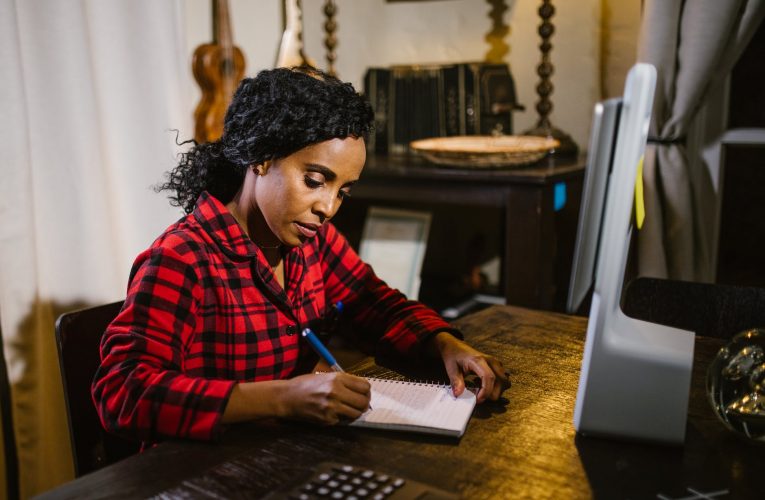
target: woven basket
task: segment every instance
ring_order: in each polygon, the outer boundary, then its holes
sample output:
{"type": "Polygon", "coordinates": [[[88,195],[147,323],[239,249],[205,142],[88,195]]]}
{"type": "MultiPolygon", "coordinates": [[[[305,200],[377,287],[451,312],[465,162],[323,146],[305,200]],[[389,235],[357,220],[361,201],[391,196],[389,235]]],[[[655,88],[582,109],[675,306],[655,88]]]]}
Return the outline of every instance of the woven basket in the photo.
{"type": "Polygon", "coordinates": [[[538,161],[559,146],[559,141],[550,138],[531,136],[454,136],[424,139],[411,142],[410,147],[416,152],[432,163],[439,165],[463,168],[496,168],[513,167],[531,164],[538,161]]]}

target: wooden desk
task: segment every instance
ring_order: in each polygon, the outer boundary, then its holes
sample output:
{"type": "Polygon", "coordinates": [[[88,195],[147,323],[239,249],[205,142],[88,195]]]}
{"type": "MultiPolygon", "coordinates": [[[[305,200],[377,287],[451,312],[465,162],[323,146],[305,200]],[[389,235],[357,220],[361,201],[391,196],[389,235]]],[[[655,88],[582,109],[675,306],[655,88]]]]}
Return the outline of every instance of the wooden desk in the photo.
{"type": "MultiPolygon", "coordinates": [[[[507,303],[540,309],[552,309],[556,301],[556,291],[564,293],[557,301],[562,311],[572,260],[585,164],[583,158],[548,158],[532,166],[508,170],[472,170],[435,167],[414,156],[370,156],[359,182],[353,189],[353,203],[356,199],[397,203],[436,203],[500,208],[503,213],[502,239],[503,243],[502,282],[507,303]],[[562,210],[556,213],[554,209],[554,197],[555,185],[565,182],[567,200],[562,210]]],[[[342,211],[337,216],[339,228],[346,229],[341,224],[349,214],[342,211]]]]}
{"type": "Polygon", "coordinates": [[[248,424],[231,427],[220,444],[169,442],[50,491],[44,498],[135,498],[163,494],[183,498],[256,498],[311,468],[317,462],[332,460],[367,466],[437,485],[472,499],[525,498],[656,498],[660,494],[668,498],[692,497],[687,488],[707,493],[729,489],[731,498],[764,498],[765,449],[738,438],[718,423],[705,399],[704,370],[722,341],[698,338],[686,444],[677,448],[575,436],[572,422],[586,319],[507,306],[494,306],[457,322],[474,344],[501,357],[510,371],[513,384],[504,402],[478,406],[461,440],[431,436],[341,427],[321,428],[299,423],[248,424]]]}

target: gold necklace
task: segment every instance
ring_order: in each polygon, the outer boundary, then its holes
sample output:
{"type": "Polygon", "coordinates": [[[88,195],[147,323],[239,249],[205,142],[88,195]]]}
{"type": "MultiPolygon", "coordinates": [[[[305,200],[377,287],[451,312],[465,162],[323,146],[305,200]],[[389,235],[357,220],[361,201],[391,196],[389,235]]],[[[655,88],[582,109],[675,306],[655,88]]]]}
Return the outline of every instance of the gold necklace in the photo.
{"type": "Polygon", "coordinates": [[[282,244],[281,243],[274,246],[269,246],[261,245],[257,243],[254,244],[259,247],[261,249],[266,249],[270,250],[277,249],[281,248],[282,244]]]}

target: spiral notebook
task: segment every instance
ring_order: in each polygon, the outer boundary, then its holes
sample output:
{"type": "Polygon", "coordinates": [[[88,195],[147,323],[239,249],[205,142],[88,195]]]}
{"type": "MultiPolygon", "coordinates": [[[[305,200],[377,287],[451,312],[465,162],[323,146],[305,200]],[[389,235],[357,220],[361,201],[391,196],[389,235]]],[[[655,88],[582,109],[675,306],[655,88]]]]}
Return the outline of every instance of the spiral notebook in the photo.
{"type": "Polygon", "coordinates": [[[449,385],[445,385],[374,378],[367,378],[371,385],[371,409],[352,422],[351,426],[399,430],[460,437],[464,432],[476,403],[476,395],[467,389],[459,397],[455,398],[449,385]]]}

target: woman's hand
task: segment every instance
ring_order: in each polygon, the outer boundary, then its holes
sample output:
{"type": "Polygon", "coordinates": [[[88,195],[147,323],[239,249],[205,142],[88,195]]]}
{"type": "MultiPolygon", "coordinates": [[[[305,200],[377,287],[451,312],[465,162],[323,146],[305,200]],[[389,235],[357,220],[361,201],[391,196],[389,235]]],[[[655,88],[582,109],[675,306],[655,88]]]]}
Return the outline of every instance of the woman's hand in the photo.
{"type": "Polygon", "coordinates": [[[477,402],[481,403],[487,399],[497,400],[503,391],[509,387],[510,383],[502,363],[494,357],[482,353],[447,332],[440,332],[431,339],[429,347],[442,358],[455,396],[459,396],[465,389],[464,376],[471,372],[476,374],[481,380],[481,388],[477,395],[477,402]]]}
{"type": "Polygon", "coordinates": [[[304,375],[287,380],[283,391],[279,396],[283,417],[310,421],[327,425],[333,425],[342,420],[356,419],[369,408],[371,393],[371,387],[368,381],[360,377],[345,373],[330,372],[304,375]]]}

